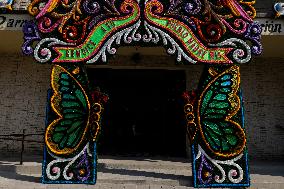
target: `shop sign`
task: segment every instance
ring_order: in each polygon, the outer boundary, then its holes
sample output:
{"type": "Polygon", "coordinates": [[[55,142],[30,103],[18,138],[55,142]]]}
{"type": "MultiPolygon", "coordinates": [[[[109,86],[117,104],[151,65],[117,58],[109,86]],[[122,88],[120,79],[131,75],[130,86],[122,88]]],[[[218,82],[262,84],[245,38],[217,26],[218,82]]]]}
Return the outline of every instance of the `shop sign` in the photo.
{"type": "MultiPolygon", "coordinates": [[[[22,30],[24,23],[33,19],[32,17],[26,14],[0,14],[0,30],[22,30]]],[[[259,18],[255,20],[260,23],[260,24],[262,28],[262,35],[284,35],[284,20],[280,19],[279,19],[259,18]]]]}
{"type": "Polygon", "coordinates": [[[33,18],[30,16],[26,14],[0,14],[0,30],[22,30],[23,25],[28,21],[32,20],[33,18]]]}
{"type": "Polygon", "coordinates": [[[282,19],[275,19],[263,18],[260,18],[256,19],[260,24],[262,28],[262,35],[284,35],[284,20],[282,19]]]}

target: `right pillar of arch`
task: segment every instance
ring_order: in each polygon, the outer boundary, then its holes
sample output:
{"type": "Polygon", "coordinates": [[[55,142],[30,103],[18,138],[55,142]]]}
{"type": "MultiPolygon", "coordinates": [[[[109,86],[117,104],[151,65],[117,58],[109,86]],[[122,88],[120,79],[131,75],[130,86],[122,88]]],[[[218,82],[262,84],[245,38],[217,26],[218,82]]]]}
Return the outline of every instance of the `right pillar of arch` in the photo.
{"type": "Polygon", "coordinates": [[[185,100],[185,104],[184,109],[186,121],[187,135],[191,142],[193,163],[192,161],[193,179],[194,187],[198,188],[211,187],[246,187],[250,185],[248,162],[248,156],[246,144],[246,140],[244,122],[244,111],[241,88],[240,69],[238,65],[228,66],[214,66],[210,65],[205,67],[197,91],[185,92],[183,96],[185,100]]]}

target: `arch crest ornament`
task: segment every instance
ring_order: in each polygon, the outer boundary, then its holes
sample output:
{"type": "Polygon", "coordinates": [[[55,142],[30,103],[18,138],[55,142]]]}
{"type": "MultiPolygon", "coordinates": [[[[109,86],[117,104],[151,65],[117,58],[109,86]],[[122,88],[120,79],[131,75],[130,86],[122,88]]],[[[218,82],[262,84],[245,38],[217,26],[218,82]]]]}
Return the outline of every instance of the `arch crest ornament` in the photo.
{"type": "Polygon", "coordinates": [[[193,162],[193,177],[195,187],[216,187],[249,186],[249,179],[247,159],[247,154],[239,65],[250,62],[253,55],[258,55],[262,53],[261,38],[261,26],[253,20],[256,15],[253,0],[107,0],[102,1],[90,0],[33,0],[28,8],[30,14],[35,17],[34,21],[26,23],[23,28],[24,36],[23,52],[27,55],[32,55],[38,63],[49,63],[53,65],[51,76],[51,88],[49,92],[45,139],[46,145],[43,167],[42,183],[82,183],[91,184],[96,182],[96,144],[101,127],[101,116],[108,97],[98,90],[90,88],[85,68],[85,64],[99,64],[107,62],[108,57],[115,54],[118,47],[131,45],[152,46],[163,46],[167,49],[167,53],[176,56],[176,61],[185,64],[206,64],[198,89],[191,93],[185,92],[183,96],[185,101],[184,110],[188,137],[192,144],[193,162]]]}
{"type": "Polygon", "coordinates": [[[107,1],[102,2],[77,0],[78,1],[37,1],[33,1],[29,7],[30,13],[36,17],[36,23],[27,24],[24,31],[26,40],[23,49],[26,54],[33,54],[37,61],[43,63],[58,63],[62,62],[83,63],[96,63],[100,61],[107,62],[106,58],[109,53],[111,55],[117,53],[115,48],[124,45],[137,44],[153,46],[158,45],[168,47],[168,53],[171,54],[177,53],[177,62],[221,64],[246,63],[250,61],[252,54],[259,55],[262,49],[260,42],[261,27],[252,20],[255,15],[255,11],[252,6],[253,2],[237,2],[237,0],[207,1],[194,0],[196,1],[184,0],[160,1],[156,0],[142,1],[131,0],[107,1]],[[31,45],[34,40],[39,40],[33,52],[31,45]]]}

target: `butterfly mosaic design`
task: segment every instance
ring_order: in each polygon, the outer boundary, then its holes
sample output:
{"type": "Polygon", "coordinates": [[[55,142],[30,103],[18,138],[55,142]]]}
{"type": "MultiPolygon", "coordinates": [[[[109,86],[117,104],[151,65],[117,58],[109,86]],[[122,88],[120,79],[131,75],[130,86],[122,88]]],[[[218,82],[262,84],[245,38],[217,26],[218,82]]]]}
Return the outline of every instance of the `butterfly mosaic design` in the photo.
{"type": "Polygon", "coordinates": [[[80,150],[84,147],[91,137],[96,141],[100,128],[100,114],[102,110],[102,107],[100,103],[92,103],[92,99],[89,98],[86,92],[78,80],[73,76],[80,72],[79,66],[71,73],[64,68],[56,64],[52,69],[51,84],[53,91],[53,95],[51,99],[51,106],[53,110],[59,118],[53,121],[47,128],[45,136],[46,145],[51,152],[57,155],[69,155],[80,150]]]}
{"type": "Polygon", "coordinates": [[[243,151],[246,142],[244,130],[235,118],[241,107],[241,101],[239,97],[240,79],[239,66],[233,66],[223,72],[219,73],[211,67],[208,72],[213,79],[207,79],[203,90],[197,99],[194,95],[185,94],[184,98],[188,101],[184,108],[187,121],[187,133],[192,143],[197,138],[196,135],[198,135],[202,138],[205,148],[215,155],[221,157],[232,157],[238,155],[243,151]]]}

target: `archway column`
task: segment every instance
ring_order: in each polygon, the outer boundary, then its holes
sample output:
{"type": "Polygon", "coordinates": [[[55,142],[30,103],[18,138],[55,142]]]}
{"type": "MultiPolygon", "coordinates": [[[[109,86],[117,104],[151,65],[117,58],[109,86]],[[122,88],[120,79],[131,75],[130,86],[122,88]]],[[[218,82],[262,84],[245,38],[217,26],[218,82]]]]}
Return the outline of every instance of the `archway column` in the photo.
{"type": "Polygon", "coordinates": [[[242,99],[240,73],[239,66],[205,66],[199,85],[196,91],[192,92],[186,92],[184,96],[186,104],[184,108],[186,118],[188,139],[191,143],[193,180],[194,187],[234,187],[249,186],[250,182],[248,164],[248,156],[246,144],[246,140],[244,122],[244,109],[242,99]]]}
{"type": "Polygon", "coordinates": [[[48,96],[46,112],[46,128],[45,139],[44,158],[42,170],[42,183],[51,184],[96,184],[97,162],[97,137],[100,131],[100,123],[102,108],[102,103],[106,100],[105,96],[98,91],[90,88],[86,71],[84,66],[80,65],[66,65],[54,65],[52,69],[51,78],[51,89],[48,90],[48,96]]]}

